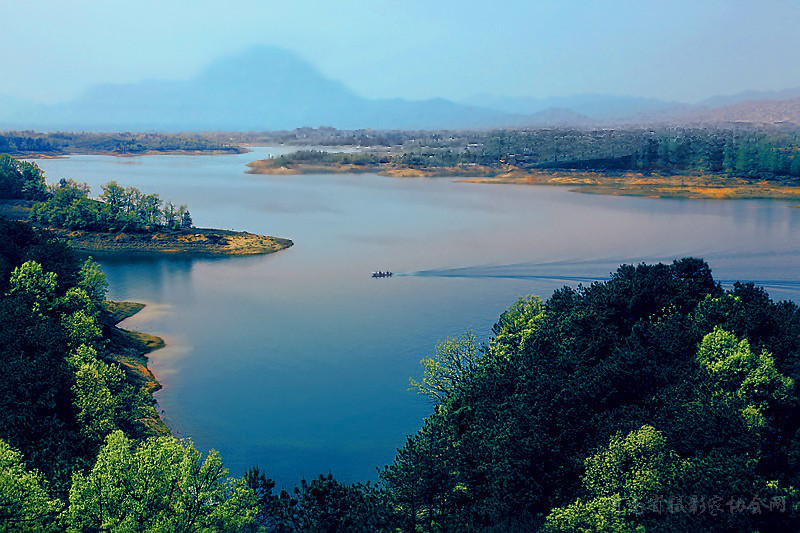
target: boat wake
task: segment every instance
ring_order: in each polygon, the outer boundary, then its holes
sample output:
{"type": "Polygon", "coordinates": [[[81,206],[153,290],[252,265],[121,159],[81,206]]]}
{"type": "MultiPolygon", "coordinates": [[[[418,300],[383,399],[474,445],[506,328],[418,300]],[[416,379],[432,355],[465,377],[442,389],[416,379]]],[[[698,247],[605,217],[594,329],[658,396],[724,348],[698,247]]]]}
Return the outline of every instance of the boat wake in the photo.
{"type": "MultiPolygon", "coordinates": [[[[423,270],[395,275],[403,276],[461,278],[484,278],[530,280],[556,281],[571,285],[608,281],[611,274],[622,264],[637,264],[641,263],[672,262],[675,257],[684,257],[692,254],[686,254],[669,257],[648,257],[620,259],[602,258],[583,260],[568,260],[490,265],[480,265],[461,267],[423,270]]],[[[799,250],[773,250],[761,253],[750,252],[706,254],[705,257],[719,277],[714,278],[724,286],[729,287],[738,281],[754,283],[767,289],[777,291],[776,296],[781,298],[788,297],[794,300],[800,300],[800,280],[782,276],[790,273],[773,262],[779,258],[790,258],[800,255],[799,250]],[[763,259],[765,264],[754,264],[751,271],[741,260],[763,259]],[[751,277],[753,270],[761,271],[767,276],[759,277],[751,277]]]]}

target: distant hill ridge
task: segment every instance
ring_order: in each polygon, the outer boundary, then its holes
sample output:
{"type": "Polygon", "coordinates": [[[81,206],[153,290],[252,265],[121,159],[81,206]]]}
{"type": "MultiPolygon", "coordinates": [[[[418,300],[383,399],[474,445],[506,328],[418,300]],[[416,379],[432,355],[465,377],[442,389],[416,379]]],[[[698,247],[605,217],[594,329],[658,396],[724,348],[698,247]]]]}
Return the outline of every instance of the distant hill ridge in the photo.
{"type": "Polygon", "coordinates": [[[331,126],[344,129],[444,129],[553,126],[558,127],[592,127],[650,123],[691,124],[714,124],[737,123],[800,125],[800,88],[775,93],[753,92],[738,95],[714,97],[695,105],[644,98],[588,94],[544,99],[479,96],[460,103],[439,99],[416,101],[400,99],[370,99],[361,97],[340,82],[327,78],[296,54],[279,48],[261,46],[215,61],[194,78],[181,81],[151,80],[128,84],[103,84],[92,87],[77,99],[56,105],[38,105],[0,96],[0,129],[119,131],[281,130],[302,127],[331,126]]]}
{"type": "Polygon", "coordinates": [[[800,126],[800,97],[786,100],[758,100],[741,102],[698,113],[692,119],[697,122],[706,124],[739,123],[745,123],[757,125],[773,125],[777,124],[796,125],[800,126]]]}

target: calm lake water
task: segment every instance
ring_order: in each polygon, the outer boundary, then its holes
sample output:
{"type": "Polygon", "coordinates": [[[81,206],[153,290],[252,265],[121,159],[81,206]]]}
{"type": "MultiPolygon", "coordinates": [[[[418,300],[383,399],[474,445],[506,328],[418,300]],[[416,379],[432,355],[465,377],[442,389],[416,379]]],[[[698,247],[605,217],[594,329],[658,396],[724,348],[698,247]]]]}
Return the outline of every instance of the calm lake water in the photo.
{"type": "Polygon", "coordinates": [[[484,339],[500,313],[523,294],[550,295],[555,288],[605,278],[619,263],[665,260],[691,255],[707,259],[719,280],[759,280],[775,298],[800,300],[800,211],[781,201],[692,201],[598,196],[569,192],[566,188],[465,184],[446,179],[394,179],[371,175],[260,176],[244,174],[246,162],[289,151],[281,146],[233,156],[157,156],[130,158],[84,156],[38,161],[51,181],[66,177],[88,182],[98,194],[100,184],[114,179],[190,207],[196,225],[244,230],[292,238],[296,246],[270,256],[209,259],[135,256],[99,258],[111,284],[110,298],[146,302],[149,307],[123,325],[162,336],[169,346],[151,355],[151,367],[165,387],[156,395],[165,420],[177,436],[191,437],[200,449],[216,448],[235,475],[256,463],[284,486],[327,471],[346,481],[375,479],[378,466],[385,465],[431,407],[408,389],[408,378],[419,374],[418,360],[432,353],[436,342],[469,329],[484,339]],[[371,270],[396,271],[394,279],[371,279],[371,270]]]}

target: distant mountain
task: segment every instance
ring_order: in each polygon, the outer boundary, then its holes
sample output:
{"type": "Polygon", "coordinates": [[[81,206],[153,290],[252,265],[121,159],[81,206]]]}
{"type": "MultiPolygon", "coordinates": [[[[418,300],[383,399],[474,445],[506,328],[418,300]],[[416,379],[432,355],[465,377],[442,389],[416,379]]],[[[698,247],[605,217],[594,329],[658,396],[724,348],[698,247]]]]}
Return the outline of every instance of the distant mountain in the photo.
{"type": "Polygon", "coordinates": [[[479,95],[463,101],[463,103],[490,108],[508,113],[523,114],[532,114],[551,109],[568,109],[594,120],[614,120],[626,117],[648,113],[662,113],[666,111],[679,111],[691,106],[676,102],[671,102],[648,98],[594,94],[580,94],[571,96],[542,98],[524,97],[508,97],[488,95],[479,95]]]}
{"type": "Polygon", "coordinates": [[[153,80],[130,84],[101,85],[93,87],[77,100],[57,105],[40,106],[31,113],[6,115],[1,126],[47,129],[126,130],[267,130],[290,129],[306,126],[333,126],[338,128],[417,129],[517,126],[526,125],[526,117],[479,107],[459,104],[440,99],[413,101],[399,99],[375,100],[360,97],[338,82],[329,79],[293,53],[273,47],[255,47],[241,54],[216,61],[194,78],[186,81],[153,80]]]}
{"type": "Polygon", "coordinates": [[[565,108],[548,108],[544,110],[536,112],[530,115],[526,115],[524,122],[525,126],[534,127],[553,127],[576,128],[590,128],[602,125],[602,122],[591,117],[573,110],[565,108]]]}
{"type": "MultiPolygon", "coordinates": [[[[774,124],[800,124],[800,116],[797,109],[800,98],[800,87],[778,91],[750,91],[737,94],[711,97],[696,104],[663,101],[654,99],[603,95],[581,95],[541,99],[500,97],[485,95],[473,98],[466,101],[509,113],[526,114],[547,114],[557,108],[562,113],[568,111],[578,114],[583,118],[564,125],[578,124],[583,127],[655,124],[688,125],[718,125],[736,123],[746,123],[755,125],[774,124]]],[[[551,120],[550,124],[556,124],[556,120],[551,120]]]]}
{"type": "Polygon", "coordinates": [[[296,54],[274,47],[254,47],[242,53],[215,61],[192,79],[180,81],[152,80],[129,84],[109,84],[93,86],[77,99],[56,105],[38,105],[0,95],[0,129],[78,130],[97,131],[222,131],[279,130],[303,127],[331,126],[342,129],[456,129],[510,127],[564,127],[587,128],[643,124],[798,123],[797,100],[800,96],[800,88],[774,92],[750,92],[710,98],[695,105],[646,98],[592,94],[545,98],[478,96],[459,103],[441,99],[419,101],[363,98],[339,82],[327,78],[296,54]]]}
{"type": "Polygon", "coordinates": [[[705,124],[714,124],[719,125],[736,123],[740,124],[765,125],[779,125],[800,126],[800,98],[777,100],[757,100],[741,102],[709,110],[697,112],[687,121],[705,124]]]}
{"type": "Polygon", "coordinates": [[[713,108],[728,106],[742,102],[752,101],[775,100],[787,100],[800,98],[800,87],[786,89],[779,91],[749,91],[728,95],[718,95],[705,99],[697,104],[698,107],[713,108]]]}

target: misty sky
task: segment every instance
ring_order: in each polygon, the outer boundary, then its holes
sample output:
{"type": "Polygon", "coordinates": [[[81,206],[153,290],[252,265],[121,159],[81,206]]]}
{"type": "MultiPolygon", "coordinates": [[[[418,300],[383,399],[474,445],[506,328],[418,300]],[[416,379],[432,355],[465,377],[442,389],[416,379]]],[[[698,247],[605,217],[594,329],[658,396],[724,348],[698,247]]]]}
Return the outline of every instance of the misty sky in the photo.
{"type": "Polygon", "coordinates": [[[330,77],[340,80],[365,97],[443,98],[460,99],[481,93],[538,97],[592,93],[645,96],[692,102],[716,94],[729,94],[751,89],[773,90],[800,86],[800,0],[589,1],[415,0],[224,0],[139,0],[127,2],[103,0],[0,0],[0,70],[0,94],[50,102],[72,98],[92,83],[137,81],[148,78],[187,79],[215,58],[258,44],[276,45],[295,51],[330,77]]]}

